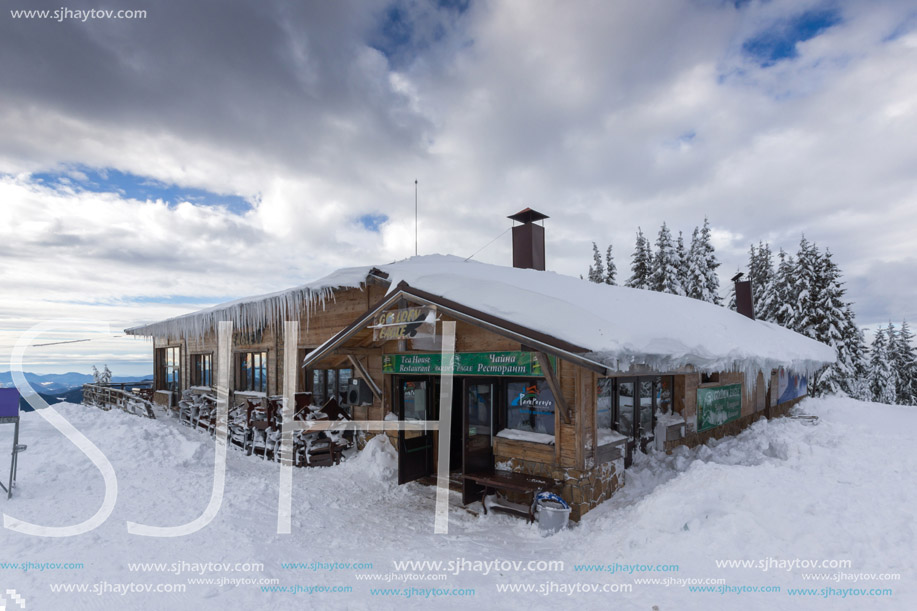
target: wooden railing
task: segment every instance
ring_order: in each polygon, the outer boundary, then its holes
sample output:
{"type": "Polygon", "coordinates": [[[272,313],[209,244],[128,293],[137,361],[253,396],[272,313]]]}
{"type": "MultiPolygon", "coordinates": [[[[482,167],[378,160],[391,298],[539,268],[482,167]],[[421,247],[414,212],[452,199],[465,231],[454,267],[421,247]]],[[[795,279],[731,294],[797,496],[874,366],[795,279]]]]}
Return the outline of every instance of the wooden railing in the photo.
{"type": "Polygon", "coordinates": [[[153,402],[149,399],[139,394],[126,390],[126,387],[137,388],[145,383],[93,384],[84,384],[82,388],[83,396],[83,405],[93,406],[108,411],[114,407],[132,414],[154,419],[153,402]]]}

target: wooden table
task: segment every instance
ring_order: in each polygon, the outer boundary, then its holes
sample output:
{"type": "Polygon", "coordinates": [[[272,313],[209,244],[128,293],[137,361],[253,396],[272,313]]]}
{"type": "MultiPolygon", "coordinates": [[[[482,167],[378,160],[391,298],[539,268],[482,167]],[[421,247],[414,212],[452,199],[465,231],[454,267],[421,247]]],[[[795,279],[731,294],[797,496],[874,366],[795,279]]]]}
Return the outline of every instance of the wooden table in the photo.
{"type": "Polygon", "coordinates": [[[500,509],[526,517],[529,522],[534,521],[534,500],[538,492],[545,491],[558,485],[557,481],[553,479],[507,471],[496,470],[491,472],[474,472],[461,475],[463,479],[482,485],[484,489],[481,501],[486,515],[487,511],[486,498],[491,492],[506,491],[520,492],[529,496],[530,500],[527,510],[523,511],[518,504],[503,504],[499,506],[500,509]]]}

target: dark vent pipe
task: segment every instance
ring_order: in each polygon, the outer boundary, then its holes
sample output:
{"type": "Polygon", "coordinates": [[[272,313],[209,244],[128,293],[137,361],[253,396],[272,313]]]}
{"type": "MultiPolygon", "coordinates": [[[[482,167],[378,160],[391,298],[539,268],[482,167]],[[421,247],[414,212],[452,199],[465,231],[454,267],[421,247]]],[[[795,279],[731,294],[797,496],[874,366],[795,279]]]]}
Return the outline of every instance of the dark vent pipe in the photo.
{"type": "Polygon", "coordinates": [[[535,221],[546,219],[548,216],[528,208],[508,217],[513,220],[522,223],[513,227],[513,267],[526,269],[545,270],[545,233],[544,226],[534,224],[535,221]]]}
{"type": "Polygon", "coordinates": [[[757,319],[755,318],[753,295],[751,281],[742,281],[741,279],[744,274],[740,272],[732,278],[735,289],[735,299],[737,312],[753,320],[757,319]]]}

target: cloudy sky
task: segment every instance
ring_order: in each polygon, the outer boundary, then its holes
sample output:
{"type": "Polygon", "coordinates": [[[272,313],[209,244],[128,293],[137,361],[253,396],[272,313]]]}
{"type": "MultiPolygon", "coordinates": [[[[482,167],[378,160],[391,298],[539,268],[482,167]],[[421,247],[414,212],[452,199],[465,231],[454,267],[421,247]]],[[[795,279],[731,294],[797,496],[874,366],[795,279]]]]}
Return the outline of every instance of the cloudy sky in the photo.
{"type": "MultiPolygon", "coordinates": [[[[762,240],[794,252],[801,234],[836,253],[861,325],[917,318],[917,242],[911,236],[917,225],[917,9],[912,1],[862,2],[655,0],[606,2],[369,0],[338,2],[108,0],[104,3],[4,0],[0,23],[0,371],[24,331],[43,321],[50,328],[30,344],[93,338],[88,342],[28,348],[25,368],[35,371],[88,371],[92,364],[109,363],[116,375],[151,372],[149,342],[117,336],[123,328],[243,296],[298,285],[341,266],[387,262],[413,255],[414,180],[419,180],[419,252],[470,255],[510,227],[506,216],[528,205],[546,214],[548,268],[571,275],[586,272],[593,241],[614,246],[619,268],[627,268],[637,226],[654,236],[662,221],[685,234],[710,217],[724,283],[747,258],[748,244],[762,240]],[[83,18],[72,10],[146,10],[145,19],[83,18]],[[45,19],[14,14],[15,9],[62,9],[72,11],[45,19]]],[[[475,256],[486,263],[511,263],[508,233],[475,256]]]]}

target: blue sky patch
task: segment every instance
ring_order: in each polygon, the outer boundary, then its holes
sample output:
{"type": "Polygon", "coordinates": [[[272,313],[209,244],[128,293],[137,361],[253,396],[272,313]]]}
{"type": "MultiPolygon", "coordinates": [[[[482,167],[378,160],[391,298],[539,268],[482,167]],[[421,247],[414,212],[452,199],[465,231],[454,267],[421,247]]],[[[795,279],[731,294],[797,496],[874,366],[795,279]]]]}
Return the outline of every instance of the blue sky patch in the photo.
{"type": "Polygon", "coordinates": [[[155,179],[107,168],[101,169],[82,167],[74,167],[69,169],[52,172],[33,173],[31,176],[33,181],[54,189],[70,188],[76,191],[100,192],[114,192],[124,197],[143,201],[160,199],[172,205],[185,201],[198,205],[211,206],[225,205],[232,213],[241,214],[251,209],[252,205],[245,199],[236,195],[219,194],[201,189],[182,187],[155,179]]]}
{"type": "MultiPolygon", "coordinates": [[[[389,5],[380,15],[376,31],[370,35],[369,45],[382,53],[394,65],[408,64],[413,58],[432,44],[445,38],[446,30],[437,18],[427,21],[415,19],[412,15],[417,10],[405,3],[397,0],[389,5]],[[422,31],[425,26],[430,31],[422,31]]],[[[453,15],[463,15],[470,6],[470,0],[428,0],[432,10],[453,15]]]]}
{"type": "Polygon", "coordinates": [[[379,232],[380,226],[389,220],[389,216],[382,214],[367,214],[360,217],[358,220],[365,229],[375,232],[379,232]]]}
{"type": "Polygon", "coordinates": [[[794,58],[798,56],[795,44],[814,38],[842,21],[840,13],[836,8],[807,11],[789,19],[775,23],[772,27],[757,34],[743,43],[742,50],[745,54],[753,59],[762,67],[772,66],[782,60],[794,58]]]}

